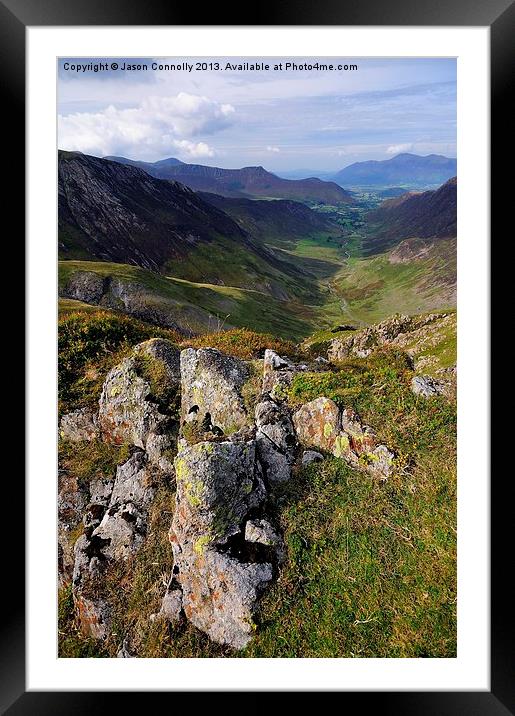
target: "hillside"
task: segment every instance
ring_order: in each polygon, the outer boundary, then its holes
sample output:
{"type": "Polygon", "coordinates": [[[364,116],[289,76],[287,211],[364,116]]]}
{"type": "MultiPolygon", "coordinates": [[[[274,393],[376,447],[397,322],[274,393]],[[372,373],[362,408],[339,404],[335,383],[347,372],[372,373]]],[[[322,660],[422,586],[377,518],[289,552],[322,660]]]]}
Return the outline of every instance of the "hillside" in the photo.
{"type": "Polygon", "coordinates": [[[269,658],[453,658],[456,654],[456,449],[455,358],[455,323],[452,315],[394,316],[376,326],[334,338],[317,349],[242,330],[192,339],[124,317],[96,312],[66,315],[59,324],[59,381],[60,401],[58,523],[59,569],[59,657],[110,658],[264,657],[269,658]]]}
{"type": "Polygon", "coordinates": [[[367,233],[368,237],[364,247],[366,253],[377,253],[386,249],[404,239],[417,238],[436,240],[447,238],[456,237],[457,225],[457,179],[453,177],[435,191],[428,191],[421,193],[406,193],[398,197],[384,201],[379,208],[367,215],[367,233]]]}
{"type": "Polygon", "coordinates": [[[121,157],[113,157],[117,162],[136,165],[155,177],[163,179],[176,180],[196,191],[208,192],[230,197],[264,198],[287,199],[307,202],[337,204],[346,203],[351,200],[350,194],[333,182],[328,182],[315,178],[299,180],[282,179],[260,166],[237,169],[226,169],[194,164],[176,163],[176,160],[164,160],[154,163],[137,162],[121,157]]]}
{"type": "Polygon", "coordinates": [[[387,160],[373,160],[353,163],[340,171],[333,176],[333,181],[347,187],[362,186],[397,187],[401,186],[412,187],[428,187],[441,184],[456,175],[457,169],[456,159],[434,154],[423,156],[407,153],[401,153],[387,160]]]}
{"type": "Polygon", "coordinates": [[[311,289],[308,275],[297,266],[285,261],[247,233],[231,218],[188,188],[177,182],[155,179],[139,168],[75,153],[59,152],[59,258],[70,260],[76,259],[97,260],[133,265],[192,281],[255,289],[282,298],[298,295],[309,296],[316,301],[316,288],[311,289]]]}
{"type": "Polygon", "coordinates": [[[316,238],[321,236],[334,238],[341,236],[341,230],[336,224],[322,214],[314,211],[304,204],[288,200],[280,200],[270,201],[223,197],[219,195],[201,192],[199,195],[207,202],[228,214],[244,231],[270,245],[293,245],[296,241],[306,238],[316,238]]]}
{"type": "Polygon", "coordinates": [[[136,318],[164,327],[174,329],[185,335],[208,333],[220,328],[247,327],[264,332],[271,331],[278,336],[298,338],[309,334],[314,311],[297,302],[276,299],[261,292],[235,287],[193,282],[157,274],[139,267],[107,262],[73,261],[60,261],[59,266],[59,279],[60,313],[65,314],[75,311],[91,311],[94,307],[126,313],[136,318]]]}

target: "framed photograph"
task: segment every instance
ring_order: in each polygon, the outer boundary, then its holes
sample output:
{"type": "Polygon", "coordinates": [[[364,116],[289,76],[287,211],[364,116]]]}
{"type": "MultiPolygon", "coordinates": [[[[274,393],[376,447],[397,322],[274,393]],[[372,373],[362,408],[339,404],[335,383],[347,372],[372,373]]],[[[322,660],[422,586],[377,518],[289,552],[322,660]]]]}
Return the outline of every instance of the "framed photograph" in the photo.
{"type": "MultiPolygon", "coordinates": [[[[141,9],[119,1],[102,10],[89,3],[1,1],[0,11],[3,83],[9,115],[8,167],[20,170],[25,146],[26,212],[18,185],[7,205],[26,218],[27,332],[27,474],[25,495],[9,495],[10,504],[26,504],[26,543],[11,539],[6,572],[14,583],[9,617],[3,624],[1,712],[53,714],[95,708],[106,692],[340,691],[345,699],[366,699],[393,714],[515,713],[512,648],[506,623],[511,597],[500,583],[509,507],[491,486],[489,440],[490,166],[509,162],[506,145],[491,155],[490,134],[500,137],[510,118],[503,108],[512,67],[513,5],[421,4],[367,2],[355,8],[290,6],[226,22],[209,8],[203,24],[191,24],[193,12],[156,3],[141,9]]],[[[509,206],[506,186],[494,177],[495,211],[509,206]]]]}

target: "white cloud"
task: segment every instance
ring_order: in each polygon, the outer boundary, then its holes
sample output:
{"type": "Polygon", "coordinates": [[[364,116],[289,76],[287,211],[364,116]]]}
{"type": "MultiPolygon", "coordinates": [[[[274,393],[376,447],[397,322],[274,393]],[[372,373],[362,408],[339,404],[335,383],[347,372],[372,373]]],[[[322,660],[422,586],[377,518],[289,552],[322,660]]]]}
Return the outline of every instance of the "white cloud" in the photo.
{"type": "Polygon", "coordinates": [[[185,156],[196,158],[215,157],[215,152],[208,144],[201,142],[196,143],[186,140],[174,140],[173,145],[181,151],[179,152],[185,156]]]}
{"type": "Polygon", "coordinates": [[[389,146],[386,150],[386,153],[394,155],[411,151],[413,148],[413,143],[405,143],[403,144],[398,144],[389,146]]]}
{"type": "Polygon", "coordinates": [[[272,146],[270,145],[266,147],[266,149],[267,151],[273,153],[278,153],[280,152],[280,148],[276,146],[272,146]]]}
{"type": "Polygon", "coordinates": [[[162,157],[170,150],[179,150],[180,154],[189,157],[205,157],[214,156],[214,150],[202,141],[195,143],[189,139],[202,134],[212,134],[230,125],[235,109],[231,104],[221,104],[206,97],[181,92],[175,96],[167,97],[150,96],[146,98],[135,108],[119,109],[112,105],[99,112],[85,112],[58,116],[59,148],[100,155],[127,154],[133,158],[147,158],[151,155],[162,157]]]}

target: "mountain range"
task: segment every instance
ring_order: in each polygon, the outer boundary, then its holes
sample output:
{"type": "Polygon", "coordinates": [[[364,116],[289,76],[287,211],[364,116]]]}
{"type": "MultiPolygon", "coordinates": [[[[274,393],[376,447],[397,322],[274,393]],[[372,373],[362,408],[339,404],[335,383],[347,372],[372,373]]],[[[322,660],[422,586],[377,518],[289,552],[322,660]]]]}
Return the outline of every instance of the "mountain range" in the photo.
{"type": "Polygon", "coordinates": [[[457,163],[456,159],[434,154],[423,156],[407,153],[401,153],[387,160],[373,160],[353,163],[332,176],[333,181],[344,186],[359,187],[386,187],[397,187],[404,185],[411,187],[428,187],[440,185],[457,174],[457,163]]]}
{"type": "MultiPolygon", "coordinates": [[[[272,200],[193,190],[177,180],[152,176],[144,163],[125,163],[72,152],[58,152],[60,293],[62,310],[84,310],[93,305],[125,312],[147,321],[176,328],[185,333],[208,332],[218,325],[251,327],[285,337],[308,335],[314,325],[326,326],[343,320],[360,323],[380,319],[398,310],[418,312],[452,304],[455,286],[456,178],[451,179],[436,190],[410,193],[395,185],[382,192],[377,188],[375,200],[354,196],[350,205],[311,207],[304,203],[285,198],[272,200]],[[381,195],[401,193],[368,212],[381,195]]],[[[158,171],[168,174],[174,167],[189,166],[170,159],[155,163],[158,171]]]]}
{"type": "Polygon", "coordinates": [[[266,170],[262,166],[244,167],[240,169],[226,169],[195,164],[185,164],[174,158],[170,158],[153,163],[136,161],[122,157],[112,156],[105,158],[119,163],[134,166],[144,170],[152,176],[162,179],[176,180],[196,191],[209,192],[229,197],[249,198],[286,199],[315,203],[339,204],[351,202],[351,195],[336,183],[319,179],[314,177],[298,180],[281,178],[266,170]]]}
{"type": "Polygon", "coordinates": [[[311,273],[295,261],[270,248],[263,239],[273,234],[292,239],[323,231],[328,236],[340,235],[340,229],[328,219],[304,205],[289,201],[255,201],[230,199],[214,195],[196,193],[179,182],[154,178],[141,168],[78,153],[60,151],[58,161],[59,216],[59,259],[64,260],[89,260],[128,264],[191,281],[259,290],[282,300],[297,296],[314,300],[318,293],[311,273]]]}

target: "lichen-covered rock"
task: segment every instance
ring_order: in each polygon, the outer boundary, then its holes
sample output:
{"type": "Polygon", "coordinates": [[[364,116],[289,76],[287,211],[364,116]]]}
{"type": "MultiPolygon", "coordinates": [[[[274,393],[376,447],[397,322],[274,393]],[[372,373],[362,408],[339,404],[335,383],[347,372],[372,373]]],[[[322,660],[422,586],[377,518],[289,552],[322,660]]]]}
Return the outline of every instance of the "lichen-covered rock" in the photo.
{"type": "Polygon", "coordinates": [[[178,623],[183,619],[182,602],[182,591],[179,589],[172,589],[167,591],[162,601],[160,610],[157,616],[161,617],[172,623],[178,623]]]}
{"type": "Polygon", "coordinates": [[[75,558],[74,553],[74,546],[81,528],[82,516],[88,502],[88,492],[86,487],[80,483],[75,476],[61,469],[58,474],[58,572],[59,586],[61,587],[69,583],[72,578],[75,558]]]}
{"type": "Polygon", "coordinates": [[[438,380],[430,376],[414,376],[411,383],[412,392],[425,398],[437,395],[445,394],[448,387],[444,381],[438,380]]]}
{"type": "Polygon", "coordinates": [[[185,615],[192,624],[205,633],[215,642],[237,649],[243,649],[252,638],[254,631],[253,617],[257,602],[264,589],[273,577],[273,566],[269,563],[252,563],[244,562],[213,549],[207,549],[202,555],[191,549],[191,545],[187,545],[181,557],[181,585],[183,592],[182,601],[185,615]]]}
{"type": "Polygon", "coordinates": [[[93,532],[92,536],[100,539],[104,544],[102,551],[103,556],[112,560],[126,559],[140,548],[146,537],[147,512],[155,493],[154,473],[147,466],[147,457],[143,452],[137,451],[122,465],[117,468],[117,472],[108,508],[100,523],[93,532]]]}
{"type": "Polygon", "coordinates": [[[87,408],[82,408],[62,416],[60,423],[60,437],[73,442],[86,441],[91,441],[99,436],[99,432],[96,414],[91,410],[87,408]]]}
{"type": "Polygon", "coordinates": [[[226,436],[251,425],[252,419],[247,410],[242,392],[246,383],[250,377],[249,369],[244,362],[211,348],[195,349],[190,348],[182,351],[180,357],[181,381],[182,390],[181,401],[181,419],[186,422],[194,420],[200,424],[205,423],[217,428],[226,436]]]}
{"type": "Polygon", "coordinates": [[[94,638],[102,639],[107,635],[110,622],[109,605],[99,594],[105,570],[115,561],[127,559],[139,549],[146,538],[148,510],[155,494],[155,470],[149,469],[147,455],[142,451],[137,449],[126,462],[118,467],[114,483],[96,480],[93,484],[90,503],[84,516],[85,532],[76,542],[74,552],[73,595],[79,622],[84,633],[94,638]]]}
{"type": "Polygon", "coordinates": [[[180,370],[180,351],[175,345],[166,339],[156,338],[152,338],[135,346],[134,351],[135,355],[152,359],[157,362],[157,368],[162,368],[165,374],[165,376],[163,388],[173,387],[171,388],[179,387],[181,375],[180,370]]]}
{"type": "Polygon", "coordinates": [[[366,460],[366,470],[381,480],[386,480],[390,474],[394,465],[395,455],[384,445],[378,445],[372,450],[365,454],[366,460]]]}
{"type": "Polygon", "coordinates": [[[80,628],[84,636],[99,640],[104,639],[108,636],[111,622],[111,611],[109,606],[105,600],[101,599],[90,599],[81,593],[74,593],[74,602],[80,628]]]}
{"type": "Polygon", "coordinates": [[[181,440],[175,464],[177,485],[176,504],[170,535],[174,556],[174,579],[182,592],[182,608],[188,620],[216,641],[239,649],[245,647],[252,635],[252,619],[257,600],[263,588],[273,577],[273,564],[247,557],[242,527],[248,515],[262,505],[265,495],[260,465],[256,457],[256,443],[252,440],[244,442],[203,442],[191,445],[181,440]],[[239,543],[239,549],[233,545],[233,539],[239,543]]]}
{"type": "Polygon", "coordinates": [[[256,405],[255,416],[257,429],[256,434],[256,442],[259,459],[263,467],[265,478],[270,482],[282,482],[290,479],[292,467],[295,459],[295,450],[296,440],[294,428],[288,409],[282,404],[276,402],[265,396],[263,400],[256,405]]]}
{"type": "Polygon", "coordinates": [[[101,394],[98,420],[103,439],[116,444],[128,443],[147,450],[150,459],[164,469],[172,464],[162,463],[164,457],[173,444],[169,407],[165,401],[179,389],[179,350],[168,341],[161,339],[152,339],[135,347],[132,356],[125,359],[108,373],[101,394]]]}
{"type": "Polygon", "coordinates": [[[250,542],[259,543],[268,546],[276,546],[282,544],[282,538],[267,520],[263,519],[254,519],[247,522],[245,526],[245,541],[250,542]]]}
{"type": "Polygon", "coordinates": [[[99,539],[89,537],[83,533],[76,542],[74,550],[75,556],[73,575],[72,592],[78,623],[83,634],[94,639],[104,639],[108,634],[111,621],[111,611],[107,601],[98,594],[98,584],[102,577],[102,572],[104,565],[104,560],[101,550],[104,545],[99,539]]]}
{"type": "Polygon", "coordinates": [[[352,465],[366,470],[381,479],[387,479],[394,465],[394,455],[385,445],[377,445],[375,434],[372,429],[362,423],[358,415],[352,409],[346,408],[341,411],[333,401],[324,397],[320,397],[302,406],[294,413],[293,420],[299,441],[306,447],[317,447],[330,453],[336,457],[344,459],[352,465]]]}
{"type": "Polygon", "coordinates": [[[374,448],[376,444],[375,435],[372,429],[362,423],[358,415],[352,409],[346,408],[342,410],[340,419],[341,423],[341,428],[348,438],[349,448],[353,453],[359,455],[374,448]]]}
{"type": "Polygon", "coordinates": [[[240,531],[241,522],[248,512],[262,503],[265,493],[259,465],[256,460],[256,442],[238,443],[225,441],[220,443],[203,442],[192,445],[181,443],[175,462],[177,488],[176,499],[177,506],[172,523],[172,532],[177,543],[194,542],[199,551],[211,544],[225,544],[228,538],[240,531]]]}
{"type": "Polygon", "coordinates": [[[292,381],[295,374],[301,371],[305,371],[309,368],[303,364],[296,364],[289,360],[280,356],[274,350],[268,349],[264,353],[262,391],[276,401],[281,401],[286,399],[287,395],[287,390],[292,381]]]}
{"type": "Polygon", "coordinates": [[[91,304],[98,304],[102,297],[105,291],[106,279],[102,276],[96,273],[89,271],[74,271],[64,287],[60,292],[62,296],[91,304]]]}
{"type": "Polygon", "coordinates": [[[317,447],[332,453],[337,439],[340,433],[340,414],[338,406],[332,400],[325,397],[319,397],[305,404],[293,414],[293,421],[298,439],[306,447],[317,447]]]}
{"type": "Polygon", "coordinates": [[[356,332],[352,336],[341,339],[335,339],[331,341],[328,351],[329,360],[335,362],[343,360],[349,356],[366,357],[376,348],[388,344],[397,344],[402,345],[401,337],[405,334],[412,333],[442,318],[446,314],[430,314],[423,316],[410,316],[397,314],[377,324],[356,332]]]}
{"type": "Polygon", "coordinates": [[[302,458],[302,465],[305,466],[310,464],[314,462],[318,462],[323,460],[323,455],[316,451],[311,450],[303,451],[302,458]]]}

